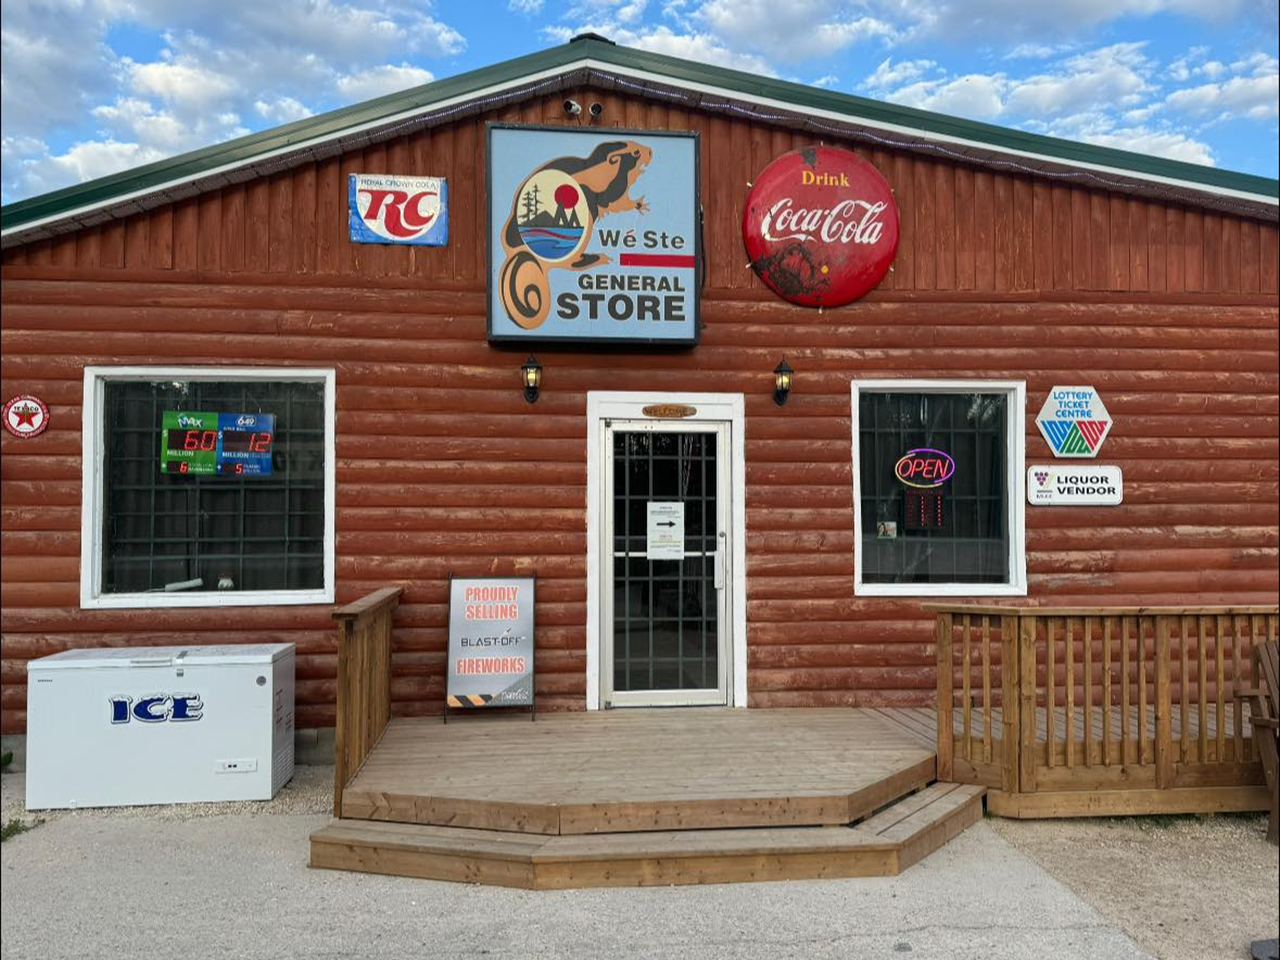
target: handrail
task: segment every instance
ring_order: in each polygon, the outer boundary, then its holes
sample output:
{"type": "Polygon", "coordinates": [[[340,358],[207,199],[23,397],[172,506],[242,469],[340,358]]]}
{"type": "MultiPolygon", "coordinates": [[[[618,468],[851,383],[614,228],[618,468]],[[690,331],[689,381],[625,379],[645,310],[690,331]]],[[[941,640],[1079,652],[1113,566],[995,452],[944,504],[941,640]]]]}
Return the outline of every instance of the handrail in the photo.
{"type": "Polygon", "coordinates": [[[1251,682],[1252,646],[1276,637],[1279,606],[1267,605],[1082,607],[1014,606],[972,603],[929,603],[922,606],[936,617],[937,707],[937,768],[939,778],[986,785],[1011,795],[1079,789],[1161,789],[1248,780],[1256,774],[1257,749],[1235,693],[1251,682]]]}
{"type": "Polygon", "coordinates": [[[341,818],[343,791],[378,741],[390,718],[391,645],[392,615],[403,592],[403,587],[386,587],[373,592],[352,603],[335,609],[331,615],[338,625],[337,705],[335,733],[334,815],[341,818]]]}
{"type": "Polygon", "coordinates": [[[391,603],[393,607],[403,592],[403,587],[386,587],[375,591],[353,602],[341,607],[336,608],[332,613],[332,618],[336,620],[344,620],[355,619],[377,613],[384,604],[391,603]]]}

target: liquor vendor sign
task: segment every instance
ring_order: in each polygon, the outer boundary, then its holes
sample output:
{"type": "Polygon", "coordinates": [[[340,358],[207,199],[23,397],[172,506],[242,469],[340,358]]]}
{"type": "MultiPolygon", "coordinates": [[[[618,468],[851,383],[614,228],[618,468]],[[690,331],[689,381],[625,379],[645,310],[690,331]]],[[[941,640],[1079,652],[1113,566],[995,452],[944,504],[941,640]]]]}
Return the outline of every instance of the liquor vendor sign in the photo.
{"type": "Polygon", "coordinates": [[[1067,467],[1046,464],[1029,466],[1027,473],[1027,503],[1036,506],[1114,506],[1123,503],[1123,478],[1120,466],[1087,465],[1067,467]]]}
{"type": "Polygon", "coordinates": [[[488,291],[489,339],[571,342],[627,342],[689,344],[696,342],[699,277],[697,135],[642,131],[520,127],[494,124],[488,130],[489,262],[488,291]]]}
{"type": "Polygon", "coordinates": [[[446,704],[448,708],[516,706],[533,706],[535,578],[450,578],[449,624],[446,704]]]}
{"type": "Polygon", "coordinates": [[[275,431],[275,415],[259,413],[224,413],[204,411],[167,411],[163,411],[160,450],[160,472],[196,476],[266,476],[271,474],[275,431]]]}
{"type": "Polygon", "coordinates": [[[881,282],[895,257],[899,239],[898,209],[890,187],[874,166],[847,150],[816,145],[784,154],[768,165],[753,184],[747,200],[742,229],[746,251],[753,269],[776,294],[792,303],[813,307],[837,307],[861,298],[881,282]]]}

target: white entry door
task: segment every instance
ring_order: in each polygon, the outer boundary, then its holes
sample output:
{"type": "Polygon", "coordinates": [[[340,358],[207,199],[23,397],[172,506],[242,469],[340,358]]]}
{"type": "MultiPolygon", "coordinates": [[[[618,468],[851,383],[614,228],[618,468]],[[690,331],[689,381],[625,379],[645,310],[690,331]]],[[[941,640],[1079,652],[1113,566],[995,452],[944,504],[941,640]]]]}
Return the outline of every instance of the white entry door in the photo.
{"type": "Polygon", "coordinates": [[[607,707],[729,704],[732,676],[730,565],[733,559],[730,456],[731,426],[729,422],[646,419],[603,421],[600,566],[601,704],[607,707]]]}

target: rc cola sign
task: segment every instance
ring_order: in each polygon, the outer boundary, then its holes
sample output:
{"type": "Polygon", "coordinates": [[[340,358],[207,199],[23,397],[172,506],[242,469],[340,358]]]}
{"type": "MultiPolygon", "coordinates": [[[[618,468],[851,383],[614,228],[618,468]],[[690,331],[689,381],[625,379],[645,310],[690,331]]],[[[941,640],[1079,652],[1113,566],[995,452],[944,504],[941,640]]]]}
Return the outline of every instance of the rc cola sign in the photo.
{"type": "Polygon", "coordinates": [[[437,246],[446,245],[448,238],[447,184],[444,178],[385,175],[353,174],[349,176],[349,210],[350,238],[352,242],[367,243],[437,246]]]}
{"type": "Polygon", "coordinates": [[[804,306],[837,307],[859,299],[880,283],[893,261],[899,241],[898,211],[891,188],[874,166],[847,150],[816,145],[782,155],[767,166],[752,186],[743,215],[744,244],[753,269],[774,292],[788,301],[804,306]]]}

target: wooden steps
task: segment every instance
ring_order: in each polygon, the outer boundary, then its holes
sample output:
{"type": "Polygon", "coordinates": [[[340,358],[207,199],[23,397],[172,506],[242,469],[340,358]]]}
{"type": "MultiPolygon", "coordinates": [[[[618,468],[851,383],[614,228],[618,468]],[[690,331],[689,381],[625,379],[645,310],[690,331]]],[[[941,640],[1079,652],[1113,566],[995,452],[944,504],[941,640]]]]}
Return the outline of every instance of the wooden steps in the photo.
{"type": "Polygon", "coordinates": [[[624,796],[576,803],[569,796],[552,795],[540,800],[514,799],[518,791],[505,789],[503,797],[448,796],[444,793],[464,793],[464,789],[453,783],[432,788],[437,796],[366,789],[359,780],[345,791],[342,802],[342,818],[556,835],[591,834],[742,827],[845,825],[866,816],[887,803],[932,781],[937,773],[934,755],[921,753],[875,768],[878,778],[865,783],[851,783],[852,777],[825,787],[791,783],[751,785],[750,789],[718,785],[706,791],[720,796],[705,796],[688,786],[656,796],[645,796],[663,785],[628,783],[609,785],[608,790],[624,796]]]}
{"type": "Polygon", "coordinates": [[[421,824],[338,819],[311,836],[311,866],[316,867],[538,889],[632,886],[895,875],[938,848],[981,817],[984,788],[938,782],[900,800],[854,826],[786,826],[553,835],[421,824]]]}

